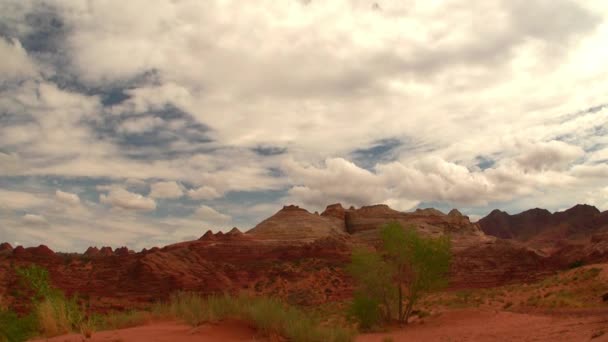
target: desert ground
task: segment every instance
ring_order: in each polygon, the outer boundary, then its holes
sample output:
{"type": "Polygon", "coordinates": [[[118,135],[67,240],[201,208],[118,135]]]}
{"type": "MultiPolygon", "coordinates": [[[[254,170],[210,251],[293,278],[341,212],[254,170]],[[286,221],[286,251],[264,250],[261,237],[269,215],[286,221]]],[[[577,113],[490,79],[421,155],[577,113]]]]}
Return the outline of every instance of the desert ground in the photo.
{"type": "MultiPolygon", "coordinates": [[[[530,314],[478,309],[464,309],[450,311],[427,319],[422,322],[413,323],[404,328],[394,327],[385,332],[362,334],[355,339],[359,342],[382,342],[389,338],[395,341],[561,341],[608,341],[608,309],[590,314],[572,314],[568,316],[554,315],[530,314]]],[[[95,333],[88,341],[95,342],[113,342],[124,341],[143,342],[147,341],[164,342],[178,341],[183,342],[205,341],[209,342],[222,341],[272,341],[281,339],[260,336],[255,329],[243,323],[235,322],[223,322],[216,324],[207,324],[195,328],[175,322],[153,322],[143,326],[95,333]]],[[[83,336],[79,334],[70,334],[47,339],[33,340],[37,342],[82,342],[83,336]]]]}

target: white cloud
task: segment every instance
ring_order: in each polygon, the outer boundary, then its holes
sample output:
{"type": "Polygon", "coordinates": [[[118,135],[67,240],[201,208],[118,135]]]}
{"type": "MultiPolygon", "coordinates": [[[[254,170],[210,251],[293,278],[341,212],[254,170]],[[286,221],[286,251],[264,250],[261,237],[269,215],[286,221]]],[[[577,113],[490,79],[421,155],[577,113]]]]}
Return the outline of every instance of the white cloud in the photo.
{"type": "Polygon", "coordinates": [[[228,215],[223,214],[210,207],[205,205],[201,205],[195,212],[193,216],[194,218],[198,218],[203,220],[212,224],[220,225],[228,223],[232,218],[228,215]]]}
{"type": "Polygon", "coordinates": [[[198,200],[209,200],[221,197],[223,195],[222,194],[212,187],[208,186],[204,186],[194,189],[188,190],[188,196],[193,199],[198,200]]]}
{"type": "Polygon", "coordinates": [[[21,210],[31,208],[35,208],[47,205],[49,201],[45,194],[41,194],[26,192],[0,189],[0,208],[3,208],[15,210],[21,210]]]}
{"type": "Polygon", "coordinates": [[[38,225],[47,224],[47,221],[44,216],[33,214],[25,214],[22,219],[27,224],[38,225]]]}
{"type": "Polygon", "coordinates": [[[62,202],[73,205],[79,204],[80,203],[80,199],[78,195],[73,193],[65,192],[58,190],[57,189],[55,194],[57,199],[62,202]]]}
{"type": "Polygon", "coordinates": [[[137,118],[124,121],[118,128],[118,132],[133,134],[140,134],[146,132],[151,131],[160,126],[164,124],[164,120],[160,118],[156,117],[145,117],[141,118],[137,118]]]}
{"type": "Polygon", "coordinates": [[[149,196],[153,198],[165,198],[174,199],[179,198],[183,195],[183,191],[181,186],[174,181],[167,181],[165,182],[156,182],[151,185],[151,190],[149,196]]]}
{"type": "Polygon", "coordinates": [[[585,153],[580,147],[571,145],[560,141],[551,141],[525,145],[521,148],[523,152],[516,160],[525,170],[549,170],[557,168],[564,168],[571,164],[578,158],[582,157],[585,153]]]}
{"type": "Polygon", "coordinates": [[[99,198],[101,203],[108,204],[118,208],[129,210],[137,210],[148,211],[156,209],[156,203],[153,199],[145,197],[140,194],[130,192],[120,187],[112,187],[112,188],[107,195],[101,194],[99,198]]]}
{"type": "Polygon", "coordinates": [[[0,77],[5,81],[20,79],[24,79],[30,77],[35,77],[37,73],[37,69],[34,63],[30,59],[18,39],[7,40],[3,38],[0,38],[0,56],[2,56],[2,62],[0,62],[0,77]]]}
{"type": "MultiPolygon", "coordinates": [[[[100,201],[111,206],[113,221],[86,231],[98,241],[138,241],[138,230],[154,243],[197,234],[203,219],[169,217],[180,201],[172,201],[168,218],[149,218],[136,212],[156,209],[154,198],[178,198],[185,193],[192,199],[210,201],[209,205],[239,221],[241,212],[260,219],[289,200],[319,210],[332,201],[356,206],[383,202],[403,211],[428,201],[476,210],[485,206],[541,206],[561,208],[583,200],[606,206],[604,189],[608,154],[608,107],[608,70],[603,66],[608,58],[608,5],[602,1],[481,1],[384,2],[378,12],[369,1],[264,1],[260,4],[235,1],[109,1],[84,4],[66,0],[36,3],[18,1],[0,2],[0,19],[6,39],[0,39],[0,76],[6,83],[0,91],[0,143],[0,177],[18,177],[10,190],[0,190],[1,219],[10,216],[11,239],[29,242],[44,238],[39,228],[20,232],[23,210],[33,210],[57,226],[54,234],[80,231],[85,224],[107,217],[108,207],[83,200],[75,206],[57,205],[57,200],[75,198],[54,191],[63,185],[34,184],[40,179],[84,177],[102,181],[100,201]],[[285,198],[261,196],[245,204],[220,200],[226,193],[264,192],[287,193],[285,198]],[[108,89],[123,91],[127,98],[123,102],[104,107],[108,89]],[[400,142],[381,158],[375,155],[387,138],[400,142]],[[360,149],[371,151],[368,160],[352,159],[360,149]],[[158,179],[171,181],[152,184],[148,198],[139,194],[158,179]],[[42,51],[28,52],[26,47],[40,43],[42,51]],[[262,146],[281,153],[255,153],[262,146]],[[55,32],[50,17],[63,25],[55,32]],[[130,139],[142,133],[146,139],[130,139]]],[[[94,189],[84,181],[78,194],[94,189]]],[[[53,235],[53,244],[70,244],[53,235]]]]}

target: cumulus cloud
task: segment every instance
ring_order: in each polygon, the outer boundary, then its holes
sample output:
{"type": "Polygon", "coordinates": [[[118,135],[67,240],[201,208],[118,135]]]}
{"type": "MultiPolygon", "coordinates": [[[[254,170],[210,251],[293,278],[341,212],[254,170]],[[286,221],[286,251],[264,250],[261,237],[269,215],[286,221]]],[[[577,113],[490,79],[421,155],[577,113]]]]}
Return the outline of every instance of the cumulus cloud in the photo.
{"type": "Polygon", "coordinates": [[[223,214],[210,207],[205,205],[201,205],[194,213],[193,217],[201,219],[205,221],[213,224],[220,225],[228,223],[232,218],[228,215],[223,214]]]}
{"type": "Polygon", "coordinates": [[[26,224],[37,225],[42,225],[47,223],[47,221],[45,217],[40,215],[32,214],[25,214],[22,219],[26,224]]]}
{"type": "Polygon", "coordinates": [[[188,196],[193,199],[198,200],[210,200],[221,197],[223,195],[222,194],[212,187],[208,186],[204,186],[194,189],[188,190],[188,196]]]}
{"type": "Polygon", "coordinates": [[[0,64],[0,77],[5,81],[24,79],[31,77],[36,76],[37,70],[35,65],[28,56],[26,51],[21,44],[19,40],[15,39],[8,40],[0,37],[0,55],[3,56],[3,60],[0,64]]]}
{"type": "Polygon", "coordinates": [[[124,121],[117,129],[120,132],[131,134],[139,134],[150,131],[164,124],[164,120],[160,118],[156,117],[145,117],[141,118],[136,118],[124,121]]]}
{"type": "Polygon", "coordinates": [[[65,192],[64,192],[60,190],[56,190],[55,194],[57,199],[62,202],[73,205],[79,204],[80,203],[80,199],[78,195],[73,193],[65,192]]]}
{"type": "Polygon", "coordinates": [[[547,170],[566,167],[572,163],[578,158],[582,157],[584,153],[583,149],[578,146],[574,146],[560,141],[552,140],[554,141],[544,142],[522,146],[523,153],[515,159],[525,170],[547,170]]]}
{"type": "Polygon", "coordinates": [[[24,226],[23,213],[32,210],[57,226],[51,242],[69,248],[58,236],[71,236],[66,227],[81,235],[86,222],[100,221],[113,208],[114,221],[86,232],[100,241],[140,241],[138,234],[153,243],[197,235],[204,218],[173,218],[191,210],[191,200],[200,200],[237,222],[250,226],[289,200],[317,210],[333,201],[356,206],[382,202],[404,211],[419,205],[466,206],[480,216],[490,206],[517,210],[532,206],[563,208],[578,202],[607,203],[603,192],[608,156],[608,71],[604,64],[608,57],[608,6],[603,1],[451,1],[385,2],[378,11],[368,1],[263,1],[263,5],[233,1],[103,1],[82,5],[74,1],[36,2],[10,1],[0,2],[0,79],[0,187],[10,183],[10,189],[0,189],[0,233],[14,240],[30,242],[46,238],[40,230],[24,226]],[[80,205],[57,205],[57,200],[76,202],[73,194],[56,192],[59,187],[81,193],[80,205]],[[155,202],[155,198],[179,198],[185,194],[189,199],[155,202]],[[96,201],[87,196],[96,189],[103,194],[96,201]],[[140,214],[160,206],[156,215],[140,214]]]}
{"type": "Polygon", "coordinates": [[[39,207],[47,205],[49,201],[45,194],[41,194],[19,191],[14,191],[10,190],[0,189],[0,208],[3,208],[15,210],[20,210],[39,207]]]}
{"type": "Polygon", "coordinates": [[[120,187],[112,187],[107,195],[102,193],[99,197],[100,202],[118,208],[129,210],[151,211],[156,209],[156,202],[152,199],[139,194],[130,192],[120,187]]]}
{"type": "Polygon", "coordinates": [[[153,198],[162,198],[175,199],[183,196],[183,191],[181,186],[174,181],[168,181],[164,182],[156,182],[151,185],[151,190],[149,196],[153,198]]]}

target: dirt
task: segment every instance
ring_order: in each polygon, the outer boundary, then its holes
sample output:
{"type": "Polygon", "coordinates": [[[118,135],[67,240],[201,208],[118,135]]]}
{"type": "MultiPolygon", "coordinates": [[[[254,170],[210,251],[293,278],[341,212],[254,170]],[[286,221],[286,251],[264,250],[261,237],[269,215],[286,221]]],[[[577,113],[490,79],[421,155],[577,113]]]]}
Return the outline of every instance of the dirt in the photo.
{"type": "MultiPolygon", "coordinates": [[[[403,327],[391,327],[388,332],[362,334],[356,338],[355,342],[383,342],[389,338],[393,341],[440,341],[444,342],[471,341],[583,341],[608,342],[608,315],[606,310],[595,312],[588,312],[584,315],[554,316],[479,309],[464,309],[454,310],[426,318],[403,327]]],[[[54,338],[36,340],[33,342],[80,342],[84,341],[99,342],[124,342],[153,341],[157,342],[172,341],[180,342],[197,341],[270,341],[258,333],[255,329],[241,322],[228,321],[215,324],[209,324],[194,328],[175,322],[155,322],[144,326],[110,331],[97,332],[89,339],[84,339],[82,335],[75,334],[60,336],[54,338]]]]}
{"type": "Polygon", "coordinates": [[[474,309],[448,311],[436,317],[429,317],[421,322],[412,324],[404,328],[384,333],[376,333],[360,335],[355,341],[360,342],[380,342],[390,338],[394,341],[543,341],[608,341],[608,315],[596,315],[581,317],[558,317],[499,311],[493,311],[474,309]]]}
{"type": "Polygon", "coordinates": [[[211,342],[224,341],[228,342],[235,341],[267,341],[267,339],[260,337],[256,330],[243,323],[234,321],[235,322],[224,322],[217,324],[213,324],[203,325],[195,328],[175,322],[155,322],[147,325],[131,328],[110,331],[94,332],[90,339],[84,339],[83,335],[77,334],[64,335],[48,339],[38,339],[31,342],[80,342],[84,341],[97,342],[190,342],[211,342]]]}

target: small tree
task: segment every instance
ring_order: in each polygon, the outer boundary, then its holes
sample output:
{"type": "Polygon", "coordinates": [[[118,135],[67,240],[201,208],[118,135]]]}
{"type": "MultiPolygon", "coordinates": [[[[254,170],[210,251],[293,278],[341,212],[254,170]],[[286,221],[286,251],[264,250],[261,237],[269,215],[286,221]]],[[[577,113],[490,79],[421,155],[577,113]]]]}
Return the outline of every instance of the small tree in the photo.
{"type": "MultiPolygon", "coordinates": [[[[381,231],[382,245],[378,252],[366,250],[357,250],[353,252],[352,261],[348,269],[353,277],[357,280],[358,286],[351,309],[351,313],[358,318],[362,328],[369,328],[369,322],[362,322],[363,315],[357,313],[365,307],[375,312],[381,313],[385,321],[389,321],[395,318],[401,323],[407,323],[415,304],[427,292],[439,289],[447,284],[447,276],[451,257],[449,240],[447,236],[436,238],[429,238],[421,236],[415,228],[403,229],[400,224],[395,222],[385,225],[381,231]]],[[[366,312],[368,318],[373,316],[366,312]]]]}

